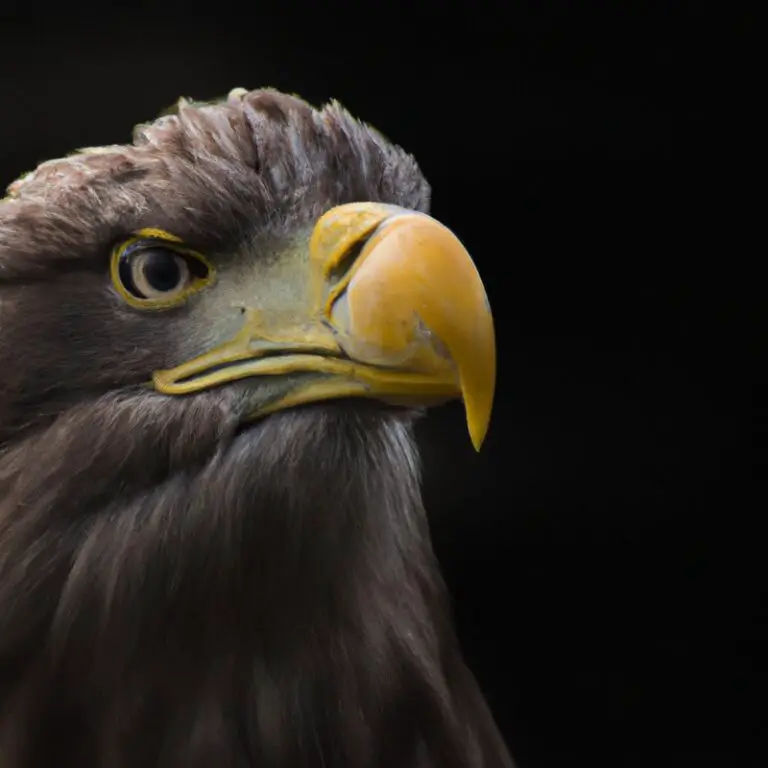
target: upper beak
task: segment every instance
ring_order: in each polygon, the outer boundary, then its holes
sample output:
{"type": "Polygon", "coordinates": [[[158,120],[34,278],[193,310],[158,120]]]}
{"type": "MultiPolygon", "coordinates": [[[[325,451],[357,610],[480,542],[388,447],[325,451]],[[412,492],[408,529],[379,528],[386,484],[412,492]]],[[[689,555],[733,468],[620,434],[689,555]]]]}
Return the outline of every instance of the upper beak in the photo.
{"type": "Polygon", "coordinates": [[[453,233],[428,215],[380,204],[356,203],[332,208],[317,221],[309,241],[309,257],[299,267],[305,298],[290,322],[277,327],[255,301],[236,336],[215,349],[172,370],[155,372],[153,379],[156,390],[169,394],[186,394],[237,379],[300,372],[320,374],[298,377],[295,386],[259,409],[254,417],[307,402],[354,395],[423,405],[454,398],[463,398],[472,445],[478,450],[488,429],[495,387],[495,344],[492,316],[483,284],[467,251],[453,233]]]}

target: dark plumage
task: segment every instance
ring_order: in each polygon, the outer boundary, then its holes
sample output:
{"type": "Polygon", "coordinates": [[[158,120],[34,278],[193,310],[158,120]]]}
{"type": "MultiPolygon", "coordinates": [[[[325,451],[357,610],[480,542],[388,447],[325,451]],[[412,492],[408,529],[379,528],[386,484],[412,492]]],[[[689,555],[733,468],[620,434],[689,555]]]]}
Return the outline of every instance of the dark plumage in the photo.
{"type": "Polygon", "coordinates": [[[109,280],[109,254],[115,243],[146,226],[170,230],[235,273],[253,260],[272,260],[333,205],[366,199],[426,211],[430,190],[412,158],[335,105],[316,111],[295,97],[257,90],[208,107],[181,103],[177,113],[137,130],[133,145],[85,151],[41,167],[12,186],[0,210],[0,763],[17,768],[150,768],[243,767],[498,768],[512,764],[472,676],[461,659],[422,509],[410,411],[358,400],[321,403],[279,412],[250,425],[243,425],[244,382],[175,398],[145,387],[153,371],[179,365],[205,347],[208,330],[199,320],[201,302],[159,314],[136,312],[120,301],[109,280]]]}

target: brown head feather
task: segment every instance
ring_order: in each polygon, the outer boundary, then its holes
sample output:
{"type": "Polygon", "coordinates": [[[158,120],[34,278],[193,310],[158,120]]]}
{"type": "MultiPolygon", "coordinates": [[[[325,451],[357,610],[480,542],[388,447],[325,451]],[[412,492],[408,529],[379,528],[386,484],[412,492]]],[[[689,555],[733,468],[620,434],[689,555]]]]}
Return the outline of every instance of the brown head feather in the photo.
{"type": "Polygon", "coordinates": [[[236,91],[224,104],[194,105],[180,99],[176,112],[135,128],[133,144],[82,150],[64,159],[49,161],[9,186],[9,196],[0,208],[0,279],[35,275],[64,261],[103,258],[103,248],[128,233],[149,225],[183,233],[192,242],[225,246],[271,224],[287,230],[302,222],[314,220],[331,205],[362,200],[393,202],[418,210],[428,210],[429,188],[412,157],[357,120],[334,101],[318,111],[299,99],[267,89],[244,94],[236,91]]]}

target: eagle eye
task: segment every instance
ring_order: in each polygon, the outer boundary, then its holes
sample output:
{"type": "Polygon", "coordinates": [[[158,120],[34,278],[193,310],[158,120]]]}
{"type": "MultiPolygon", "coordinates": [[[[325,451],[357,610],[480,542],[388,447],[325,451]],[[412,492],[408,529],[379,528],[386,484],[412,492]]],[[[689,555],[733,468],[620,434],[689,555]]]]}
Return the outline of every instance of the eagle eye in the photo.
{"type": "Polygon", "coordinates": [[[212,282],[214,271],[210,264],[201,255],[182,246],[176,237],[157,230],[144,230],[115,248],[112,258],[112,280],[118,292],[126,302],[132,306],[144,309],[162,309],[180,305],[191,295],[212,282]]]}

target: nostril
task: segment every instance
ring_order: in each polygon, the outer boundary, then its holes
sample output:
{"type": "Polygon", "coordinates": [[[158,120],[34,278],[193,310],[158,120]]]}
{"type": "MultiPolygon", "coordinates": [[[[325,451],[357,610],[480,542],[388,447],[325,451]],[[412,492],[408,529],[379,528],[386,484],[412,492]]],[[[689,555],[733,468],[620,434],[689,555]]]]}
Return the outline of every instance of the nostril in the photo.
{"type": "Polygon", "coordinates": [[[330,284],[338,283],[349,271],[359,256],[362,250],[369,238],[367,237],[355,243],[343,254],[330,270],[328,275],[330,284]]]}

